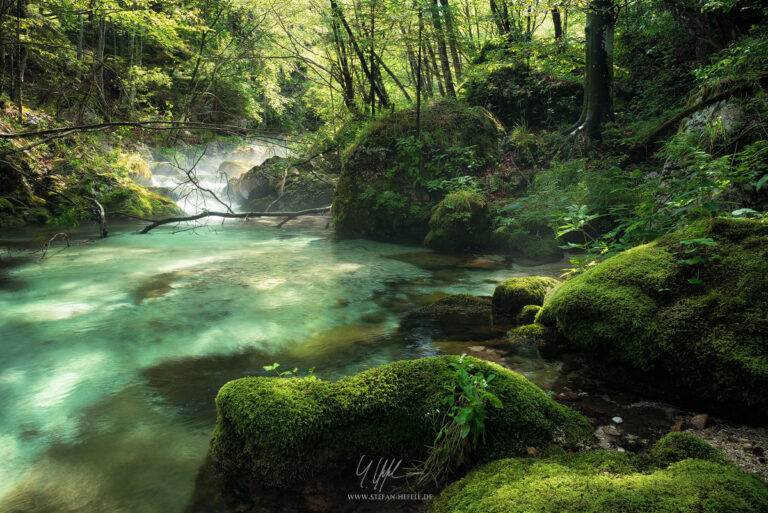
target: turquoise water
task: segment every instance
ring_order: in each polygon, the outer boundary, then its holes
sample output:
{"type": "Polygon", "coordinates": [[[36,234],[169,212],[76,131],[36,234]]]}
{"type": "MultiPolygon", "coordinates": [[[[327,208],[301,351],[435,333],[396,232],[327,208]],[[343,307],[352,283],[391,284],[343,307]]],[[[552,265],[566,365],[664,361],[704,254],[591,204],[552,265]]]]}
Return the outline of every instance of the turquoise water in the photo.
{"type": "Polygon", "coordinates": [[[465,292],[490,295],[496,282],[513,275],[554,273],[557,267],[526,269],[492,259],[453,266],[451,257],[422,267],[408,263],[424,249],[359,240],[337,240],[323,225],[278,229],[266,224],[232,222],[183,231],[170,227],[143,236],[126,229],[105,240],[52,250],[42,262],[38,254],[10,251],[0,257],[0,440],[0,511],[110,511],[170,513],[183,510],[192,492],[195,475],[203,459],[215,420],[214,397],[219,387],[230,378],[264,374],[263,366],[278,361],[283,369],[316,367],[321,378],[332,379],[391,361],[438,353],[434,339],[398,333],[397,324],[404,313],[419,306],[429,294],[465,292]]]}

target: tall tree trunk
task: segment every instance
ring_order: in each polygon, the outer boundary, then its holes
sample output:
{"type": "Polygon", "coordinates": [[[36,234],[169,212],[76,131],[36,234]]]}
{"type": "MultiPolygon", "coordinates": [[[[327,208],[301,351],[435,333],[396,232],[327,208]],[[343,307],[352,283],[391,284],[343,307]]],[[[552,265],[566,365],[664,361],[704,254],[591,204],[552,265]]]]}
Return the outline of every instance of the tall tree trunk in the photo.
{"type": "Polygon", "coordinates": [[[430,64],[430,70],[436,79],[439,94],[444,97],[446,94],[441,75],[440,75],[434,49],[429,41],[425,41],[425,45],[429,55],[431,63],[430,64]]]}
{"type": "Polygon", "coordinates": [[[588,7],[585,31],[586,37],[586,73],[584,91],[584,102],[581,116],[579,120],[571,129],[572,133],[580,132],[591,138],[600,139],[603,123],[613,119],[612,79],[613,75],[613,41],[615,20],[613,0],[592,0],[588,7]]]}
{"type": "Polygon", "coordinates": [[[331,17],[332,30],[334,37],[336,54],[340,73],[339,82],[342,88],[344,102],[347,108],[350,112],[357,113],[357,106],[355,102],[355,93],[353,77],[350,70],[348,54],[341,31],[338,19],[334,13],[331,17]]]}
{"type": "Polygon", "coordinates": [[[445,17],[447,36],[456,79],[457,83],[461,81],[462,72],[462,68],[458,50],[457,34],[449,3],[449,0],[441,0],[442,10],[445,17]]]}
{"type": "Polygon", "coordinates": [[[455,98],[456,96],[449,60],[445,36],[440,18],[440,14],[437,0],[433,0],[431,6],[432,21],[441,62],[442,71],[446,92],[449,97],[455,98]]]}
{"type": "Polygon", "coordinates": [[[83,57],[83,47],[84,33],[85,29],[83,16],[82,13],[78,15],[78,23],[79,27],[77,45],[77,60],[81,61],[83,57]]]}
{"type": "Polygon", "coordinates": [[[21,43],[21,19],[26,17],[26,0],[17,0],[17,15],[16,20],[17,24],[16,31],[17,71],[15,100],[17,103],[19,123],[23,123],[23,85],[28,53],[27,46],[21,43]]]}
{"type": "Polygon", "coordinates": [[[557,6],[553,6],[551,10],[552,19],[554,28],[555,36],[555,41],[561,41],[563,34],[563,29],[561,17],[560,12],[557,6]]]}

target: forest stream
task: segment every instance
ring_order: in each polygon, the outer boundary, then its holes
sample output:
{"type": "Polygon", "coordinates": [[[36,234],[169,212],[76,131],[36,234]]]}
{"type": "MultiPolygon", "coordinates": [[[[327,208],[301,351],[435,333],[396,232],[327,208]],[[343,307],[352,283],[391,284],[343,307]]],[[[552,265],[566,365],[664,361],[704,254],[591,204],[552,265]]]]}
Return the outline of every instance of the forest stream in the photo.
{"type": "MultiPolygon", "coordinates": [[[[113,227],[113,235],[104,240],[52,249],[44,259],[30,249],[30,232],[3,235],[4,254],[0,271],[0,323],[2,330],[0,373],[0,510],[180,512],[192,492],[194,477],[203,460],[217,418],[213,399],[224,382],[247,375],[267,375],[262,366],[280,362],[280,370],[298,368],[301,375],[313,366],[321,379],[332,379],[389,362],[442,353],[470,352],[477,344],[435,340],[427,333],[399,333],[398,322],[403,314],[443,294],[463,292],[488,296],[503,278],[533,274],[558,274],[558,264],[524,268],[499,259],[429,253],[420,248],[358,240],[337,240],[320,217],[277,229],[271,224],[232,222],[179,232],[166,226],[147,235],[137,235],[135,226],[113,227]]],[[[516,368],[542,387],[552,385],[560,365],[532,356],[516,359],[516,368]]]]}

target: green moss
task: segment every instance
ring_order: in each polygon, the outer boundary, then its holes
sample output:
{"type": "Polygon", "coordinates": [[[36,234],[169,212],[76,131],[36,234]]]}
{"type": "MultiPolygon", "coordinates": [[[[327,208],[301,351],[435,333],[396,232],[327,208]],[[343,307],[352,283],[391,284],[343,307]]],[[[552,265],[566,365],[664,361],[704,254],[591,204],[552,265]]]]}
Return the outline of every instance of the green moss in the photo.
{"type": "MultiPolygon", "coordinates": [[[[480,105],[487,108],[509,127],[519,123],[534,128],[554,125],[565,119],[573,119],[578,117],[583,95],[583,84],[576,80],[566,80],[550,76],[540,71],[528,68],[517,62],[511,63],[507,60],[503,62],[489,62],[478,65],[468,71],[469,75],[460,92],[460,98],[472,105],[480,105]]],[[[519,57],[513,60],[521,62],[519,57]]]]}
{"type": "Polygon", "coordinates": [[[759,221],[715,219],[698,222],[649,244],[626,251],[563,284],[547,301],[540,315],[542,319],[555,319],[558,329],[611,377],[623,380],[640,380],[686,396],[763,417],[768,401],[768,313],[768,225],[759,221]],[[680,241],[711,238],[716,246],[685,244],[680,241]],[[699,264],[681,262],[695,255],[704,259],[699,264]]]}
{"type": "Polygon", "coordinates": [[[172,201],[131,182],[125,181],[103,175],[99,177],[105,184],[107,191],[101,199],[102,204],[107,212],[121,212],[143,217],[166,217],[181,214],[181,209],[172,201]]]}
{"type": "MultiPolygon", "coordinates": [[[[407,462],[423,459],[436,433],[429,414],[441,408],[446,386],[452,382],[454,372],[448,363],[457,361],[459,357],[445,356],[398,362],[376,368],[333,382],[272,378],[244,378],[225,384],[216,398],[218,420],[211,446],[211,454],[220,470],[268,486],[288,486],[315,473],[357,462],[362,454],[402,458],[407,462]]],[[[557,442],[570,447],[591,436],[591,429],[586,419],[577,413],[552,401],[544,392],[521,376],[492,363],[464,357],[484,372],[498,375],[488,387],[501,399],[504,408],[491,410],[486,421],[487,442],[478,456],[483,459],[522,453],[528,445],[544,447],[557,442]]]]}
{"type": "Polygon", "coordinates": [[[498,161],[498,126],[492,117],[482,108],[472,108],[456,102],[441,100],[422,107],[421,141],[416,139],[416,115],[414,107],[398,111],[373,121],[361,130],[354,142],[343,154],[343,168],[334,192],[333,213],[336,228],[342,233],[387,240],[423,240],[428,230],[428,223],[433,208],[447,193],[446,184],[449,180],[465,176],[480,176],[487,167],[498,161]]]}
{"type": "Polygon", "coordinates": [[[527,324],[509,330],[508,335],[509,338],[515,340],[537,340],[546,337],[548,333],[548,328],[539,324],[527,324]]]}
{"type": "Polygon", "coordinates": [[[14,211],[13,204],[8,200],[4,198],[0,198],[0,212],[7,212],[11,213],[14,211]]]}
{"type": "Polygon", "coordinates": [[[496,287],[493,294],[493,304],[495,309],[506,315],[513,316],[517,316],[526,305],[542,305],[544,301],[545,296],[549,290],[557,286],[559,282],[553,278],[538,276],[531,277],[519,277],[511,278],[506,280],[496,287]]]}
{"type": "Polygon", "coordinates": [[[525,325],[533,323],[538,313],[542,306],[536,305],[525,305],[516,318],[516,322],[521,325],[525,325]]]}
{"type": "Polygon", "coordinates": [[[709,461],[716,463],[725,464],[726,460],[723,453],[700,438],[684,432],[677,432],[675,433],[669,433],[657,442],[649,454],[650,460],[654,465],[666,466],[670,464],[690,458],[694,458],[709,461]]]}
{"type": "MultiPolygon", "coordinates": [[[[585,513],[701,513],[755,513],[768,511],[768,487],[758,478],[721,461],[707,457],[703,459],[684,459],[672,464],[668,461],[652,461],[651,467],[647,469],[647,456],[603,451],[593,451],[587,453],[569,454],[561,453],[545,458],[518,458],[495,461],[478,469],[446,488],[430,507],[430,513],[585,513]]],[[[700,452],[692,451],[686,458],[696,458],[700,452]]],[[[678,434],[681,438],[694,438],[689,435],[678,434]]],[[[686,443],[705,443],[686,439],[686,443]]],[[[666,443],[663,438],[656,448],[666,443]]]]}
{"type": "Polygon", "coordinates": [[[429,222],[430,231],[424,239],[425,246],[440,250],[462,250],[486,246],[490,237],[491,218],[486,199],[480,193],[464,190],[460,190],[449,194],[435,207],[429,222]]]}

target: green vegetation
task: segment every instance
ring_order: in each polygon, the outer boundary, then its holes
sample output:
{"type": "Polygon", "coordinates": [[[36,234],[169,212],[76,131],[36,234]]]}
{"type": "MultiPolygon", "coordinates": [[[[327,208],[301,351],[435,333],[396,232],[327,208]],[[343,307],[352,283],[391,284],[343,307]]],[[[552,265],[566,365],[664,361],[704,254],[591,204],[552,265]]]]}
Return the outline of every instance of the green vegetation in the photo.
{"type": "Polygon", "coordinates": [[[627,380],[649,381],[692,398],[718,403],[731,409],[751,409],[751,415],[762,416],[768,403],[764,391],[768,383],[768,354],[765,342],[768,337],[768,323],[764,314],[768,308],[768,225],[759,220],[713,219],[700,221],[663,237],[652,243],[628,250],[565,282],[546,302],[540,317],[555,319],[557,328],[575,345],[603,367],[606,373],[627,380]],[[707,242],[696,246],[695,257],[691,258],[691,241],[707,242]]]}
{"type": "Polygon", "coordinates": [[[525,513],[558,511],[563,513],[580,512],[616,513],[629,511],[669,513],[720,512],[768,512],[768,486],[758,478],[725,463],[719,451],[686,433],[673,433],[660,440],[648,456],[604,451],[570,454],[560,452],[544,458],[520,458],[499,460],[481,467],[445,489],[428,510],[432,513],[525,513]],[[669,451],[668,447],[675,447],[674,455],[669,451]]]}
{"type": "MultiPolygon", "coordinates": [[[[333,211],[336,228],[341,232],[378,239],[422,240],[428,231],[428,224],[433,207],[447,194],[456,191],[497,160],[498,128],[491,116],[481,108],[471,108],[459,103],[444,100],[428,104],[421,113],[421,139],[415,138],[416,110],[411,108],[386,115],[367,124],[344,154],[343,167],[335,192],[333,211]]],[[[436,229],[463,232],[475,227],[448,228],[437,214],[436,229]]],[[[456,216],[457,225],[466,224],[463,216],[456,216]]],[[[483,217],[482,211],[475,211],[471,216],[483,217]]],[[[481,223],[481,219],[474,219],[471,223],[481,223]]],[[[480,204],[473,208],[483,210],[480,204]]],[[[456,198],[457,205],[464,201],[456,198]]],[[[472,231],[472,243],[476,234],[472,231]]]]}
{"type": "MultiPolygon", "coordinates": [[[[458,362],[459,358],[447,356],[399,362],[375,368],[335,382],[290,378],[245,378],[230,382],[222,388],[217,397],[218,420],[210,453],[222,470],[268,485],[286,486],[330,467],[356,462],[362,454],[388,456],[396,455],[407,460],[423,460],[439,429],[432,419],[442,408],[447,386],[452,387],[456,372],[450,364],[458,362]]],[[[523,453],[528,445],[543,447],[556,443],[570,448],[591,437],[591,428],[582,416],[552,401],[545,393],[522,377],[495,364],[465,357],[465,362],[472,365],[485,376],[496,374],[487,389],[503,403],[503,408],[490,408],[484,420],[486,443],[477,448],[477,460],[523,453]]]]}
{"type": "Polygon", "coordinates": [[[542,305],[545,297],[548,291],[558,286],[559,282],[552,278],[540,276],[527,277],[519,277],[511,278],[506,280],[496,287],[493,294],[493,302],[494,308],[502,314],[514,317],[520,314],[526,305],[542,305]]]}
{"type": "Polygon", "coordinates": [[[484,197],[477,192],[464,190],[449,193],[435,208],[429,221],[430,230],[424,240],[424,246],[440,250],[463,250],[487,246],[490,231],[491,221],[487,203],[484,197]]]}

